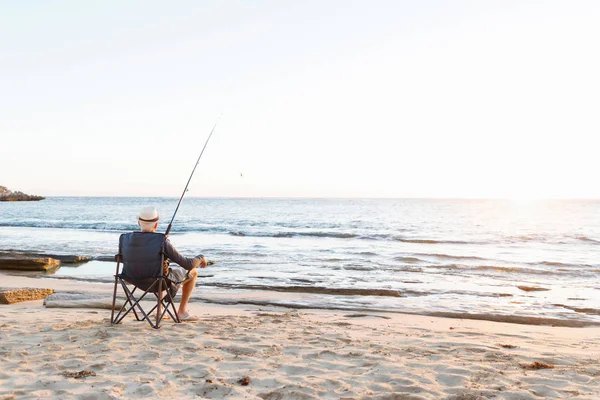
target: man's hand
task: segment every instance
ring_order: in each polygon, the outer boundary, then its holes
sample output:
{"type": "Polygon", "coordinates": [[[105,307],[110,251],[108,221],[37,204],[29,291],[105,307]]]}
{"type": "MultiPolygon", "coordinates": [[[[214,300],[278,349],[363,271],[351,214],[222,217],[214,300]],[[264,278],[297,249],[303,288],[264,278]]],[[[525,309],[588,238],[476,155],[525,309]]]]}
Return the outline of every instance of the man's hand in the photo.
{"type": "Polygon", "coordinates": [[[208,264],[206,258],[203,256],[201,256],[200,261],[201,261],[200,266],[201,269],[205,268],[208,264]]]}

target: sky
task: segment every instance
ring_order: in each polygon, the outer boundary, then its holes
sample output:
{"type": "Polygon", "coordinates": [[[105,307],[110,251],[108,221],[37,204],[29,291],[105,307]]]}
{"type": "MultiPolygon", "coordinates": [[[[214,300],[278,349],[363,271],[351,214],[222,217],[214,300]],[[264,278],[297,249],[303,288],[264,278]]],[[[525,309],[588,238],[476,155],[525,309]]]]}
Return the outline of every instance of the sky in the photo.
{"type": "Polygon", "coordinates": [[[48,196],[179,196],[214,123],[219,122],[190,184],[188,196],[207,197],[405,197],[600,198],[596,138],[600,133],[600,1],[491,0],[487,1],[318,0],[290,1],[62,1],[30,1],[0,2],[0,184],[23,192],[48,196]]]}

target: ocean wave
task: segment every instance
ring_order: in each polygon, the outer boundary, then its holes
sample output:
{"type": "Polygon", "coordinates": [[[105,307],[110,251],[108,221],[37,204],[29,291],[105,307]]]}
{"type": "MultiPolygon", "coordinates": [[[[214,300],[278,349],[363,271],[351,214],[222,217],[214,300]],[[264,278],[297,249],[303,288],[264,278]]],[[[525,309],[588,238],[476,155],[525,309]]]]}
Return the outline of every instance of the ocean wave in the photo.
{"type": "MultiPolygon", "coordinates": [[[[234,226],[201,226],[189,223],[174,224],[172,234],[199,232],[206,233],[226,234],[239,237],[264,237],[283,238],[304,237],[369,240],[380,241],[394,241],[418,244],[477,244],[469,241],[401,237],[391,234],[361,234],[353,232],[344,232],[321,230],[308,231],[304,230],[292,230],[274,232],[269,230],[257,231],[238,229],[234,226]]],[[[0,222],[0,227],[27,228],[46,228],[122,232],[137,230],[138,226],[134,223],[121,221],[78,221],[72,220],[68,221],[46,220],[27,220],[25,221],[6,221],[0,222]]]]}
{"type": "Polygon", "coordinates": [[[465,269],[465,267],[460,265],[454,264],[446,264],[444,265],[430,265],[424,266],[424,268],[431,269],[435,269],[454,270],[465,269]]]}
{"type": "Polygon", "coordinates": [[[480,242],[453,240],[428,239],[399,237],[395,236],[392,240],[405,243],[424,244],[480,244],[480,242]]]}
{"type": "Polygon", "coordinates": [[[137,229],[137,225],[133,224],[118,223],[112,222],[75,222],[53,221],[28,221],[24,222],[0,222],[0,227],[38,228],[72,229],[79,230],[93,230],[116,231],[127,231],[137,229]]]}
{"type": "Polygon", "coordinates": [[[533,274],[538,275],[551,275],[555,274],[554,272],[545,270],[540,270],[518,267],[494,266],[478,266],[472,269],[478,271],[491,271],[505,273],[533,274]]]}
{"type": "Polygon", "coordinates": [[[376,256],[379,254],[369,251],[361,251],[363,252],[356,253],[356,254],[364,256],[376,256]]]}
{"type": "MultiPolygon", "coordinates": [[[[267,236],[268,236],[276,238],[290,238],[294,236],[294,234],[292,233],[287,232],[283,233],[277,233],[272,235],[266,234],[264,235],[267,236]]],[[[251,235],[254,236],[261,236],[263,235],[254,234],[256,235],[251,235]]]]}
{"type": "MultiPolygon", "coordinates": [[[[584,235],[571,235],[527,234],[489,237],[471,240],[455,239],[451,237],[445,238],[411,237],[397,234],[401,229],[390,232],[373,232],[347,227],[338,230],[335,224],[323,225],[317,224],[313,226],[308,225],[284,224],[277,222],[270,224],[251,222],[245,224],[239,221],[225,225],[213,224],[202,224],[198,220],[175,223],[172,234],[202,233],[226,234],[238,237],[262,237],[285,238],[305,237],[397,242],[418,245],[463,245],[468,246],[534,242],[538,243],[559,244],[599,244],[600,240],[584,235]],[[258,226],[257,230],[251,229],[258,226]]],[[[118,232],[137,230],[138,226],[133,222],[121,220],[104,221],[96,220],[78,220],[29,219],[25,220],[8,220],[0,221],[0,227],[23,228],[44,228],[118,232]]],[[[461,256],[453,256],[442,254],[436,255],[431,255],[442,258],[463,259],[477,259],[477,257],[461,256]]]]}
{"type": "Polygon", "coordinates": [[[415,255],[422,257],[431,257],[440,259],[453,260],[473,260],[471,261],[485,260],[485,258],[474,256],[464,256],[452,255],[440,253],[415,253],[415,255]]]}
{"type": "Polygon", "coordinates": [[[576,307],[560,304],[554,304],[555,306],[560,307],[571,310],[575,312],[580,313],[591,315],[600,315],[600,309],[592,308],[576,307]]]}
{"type": "MultiPolygon", "coordinates": [[[[62,221],[32,221],[30,222],[0,222],[0,227],[21,228],[63,229],[82,230],[116,232],[126,232],[138,230],[137,224],[120,222],[104,222],[90,221],[86,222],[62,221]]],[[[221,233],[223,229],[215,227],[196,227],[174,226],[173,230],[171,234],[195,232],[208,232],[221,233]]]]}
{"type": "Polygon", "coordinates": [[[300,232],[302,233],[297,233],[301,236],[323,237],[341,238],[345,239],[354,238],[358,237],[358,235],[350,233],[342,233],[322,232],[300,232]]]}
{"type": "Polygon", "coordinates": [[[508,236],[509,241],[526,242],[535,241],[544,242],[548,240],[550,236],[543,234],[522,234],[520,235],[516,235],[508,236]]]}
{"type": "Polygon", "coordinates": [[[573,237],[580,241],[594,243],[600,243],[600,240],[593,239],[582,235],[577,235],[573,237]]]}
{"type": "MultiPolygon", "coordinates": [[[[355,239],[379,241],[392,241],[404,243],[431,245],[442,244],[465,245],[484,245],[514,243],[522,243],[533,242],[555,244],[572,244],[574,239],[579,242],[596,243],[600,243],[600,241],[584,236],[565,236],[553,237],[543,234],[539,234],[517,235],[505,237],[499,237],[483,240],[465,240],[421,238],[400,236],[392,234],[362,234],[347,232],[313,231],[289,231],[273,233],[267,232],[254,232],[232,231],[230,235],[239,236],[274,237],[280,238],[303,237],[317,237],[347,239],[355,239]]],[[[441,254],[440,257],[449,257],[471,259],[479,259],[478,257],[462,256],[452,256],[441,254]]]]}
{"type": "Polygon", "coordinates": [[[538,317],[530,316],[507,315],[499,314],[482,314],[455,312],[426,312],[425,315],[438,316],[437,317],[481,320],[528,325],[542,325],[566,327],[575,327],[598,326],[600,325],[600,323],[594,321],[574,320],[567,320],[555,318],[538,317]]]}
{"type": "Polygon", "coordinates": [[[404,256],[400,256],[392,258],[394,259],[392,260],[397,261],[409,263],[415,263],[423,261],[425,261],[421,259],[416,257],[404,256]]]}
{"type": "Polygon", "coordinates": [[[592,267],[592,265],[586,264],[566,263],[551,261],[541,261],[543,262],[535,263],[530,263],[533,264],[537,264],[547,266],[556,267],[560,267],[564,268],[562,270],[566,269],[581,268],[588,268],[592,267]]]}
{"type": "Polygon", "coordinates": [[[313,286],[282,286],[260,285],[216,283],[205,283],[204,286],[210,286],[222,288],[235,289],[285,292],[318,294],[355,296],[370,296],[393,297],[405,297],[406,294],[417,295],[421,292],[395,290],[391,289],[372,289],[350,288],[337,288],[313,286]]]}
{"type": "MultiPolygon", "coordinates": [[[[573,275],[582,276],[591,275],[600,272],[600,270],[594,269],[590,270],[568,269],[556,269],[552,270],[510,266],[486,265],[471,266],[462,264],[453,263],[451,264],[436,264],[420,266],[420,268],[417,272],[424,272],[437,269],[446,271],[450,274],[458,273],[463,274],[468,274],[478,272],[484,273],[487,272],[505,274],[541,275],[548,276],[557,275],[564,276],[573,275]]],[[[403,271],[404,267],[397,270],[403,271]]]]}
{"type": "Polygon", "coordinates": [[[567,264],[559,262],[547,261],[543,261],[538,263],[542,265],[548,266],[565,267],[573,265],[571,264],[567,264]]]}
{"type": "Polygon", "coordinates": [[[376,270],[376,268],[367,266],[344,266],[343,269],[345,270],[364,271],[371,271],[376,270]]]}
{"type": "Polygon", "coordinates": [[[595,244],[600,243],[600,240],[595,239],[588,237],[584,235],[556,235],[546,234],[530,233],[532,234],[512,235],[506,237],[506,241],[512,243],[533,242],[555,244],[572,244],[577,242],[581,242],[595,244]]]}
{"type": "Polygon", "coordinates": [[[258,252],[246,252],[242,251],[238,252],[232,251],[210,250],[204,250],[204,252],[208,254],[212,254],[216,255],[220,257],[247,257],[262,258],[269,257],[269,254],[258,252]]]}
{"type": "MultiPolygon", "coordinates": [[[[187,226],[184,224],[177,226],[175,225],[171,234],[200,232],[205,233],[226,234],[239,237],[266,237],[281,238],[304,237],[315,237],[349,239],[358,237],[357,234],[341,232],[313,231],[309,232],[304,231],[274,232],[263,231],[254,232],[239,230],[231,230],[230,228],[213,226],[187,226]]],[[[41,228],[64,229],[121,232],[135,231],[139,228],[136,224],[119,222],[105,222],[91,221],[87,222],[73,221],[27,221],[25,222],[0,222],[0,227],[25,228],[41,228]]]]}
{"type": "Polygon", "coordinates": [[[359,236],[351,233],[323,232],[316,231],[312,232],[274,232],[276,233],[268,232],[251,232],[235,231],[231,231],[227,233],[232,236],[253,237],[263,237],[282,238],[305,237],[339,238],[344,239],[355,238],[359,236]]]}

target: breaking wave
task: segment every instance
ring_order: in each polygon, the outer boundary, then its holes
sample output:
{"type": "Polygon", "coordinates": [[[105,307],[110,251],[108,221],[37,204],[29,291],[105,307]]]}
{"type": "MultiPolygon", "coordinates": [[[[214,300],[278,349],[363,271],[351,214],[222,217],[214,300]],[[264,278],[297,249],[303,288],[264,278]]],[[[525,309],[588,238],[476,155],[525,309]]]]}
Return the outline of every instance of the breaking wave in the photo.
{"type": "Polygon", "coordinates": [[[580,241],[594,243],[600,243],[600,240],[593,239],[582,235],[578,235],[574,237],[574,238],[580,241]]]}
{"type": "Polygon", "coordinates": [[[480,260],[485,260],[485,258],[474,256],[462,256],[445,254],[435,253],[414,253],[418,256],[431,257],[440,259],[455,260],[471,260],[475,261],[480,260]]]}
{"type": "MultiPolygon", "coordinates": [[[[516,235],[505,237],[500,236],[478,240],[462,240],[451,238],[441,238],[411,237],[397,234],[401,229],[394,232],[377,233],[375,228],[373,233],[365,233],[364,229],[355,231],[351,228],[345,231],[321,229],[326,227],[315,226],[316,230],[307,230],[308,225],[283,225],[277,222],[270,225],[260,225],[260,229],[254,230],[257,224],[240,221],[234,224],[220,225],[205,224],[197,221],[175,223],[173,234],[188,233],[203,233],[226,234],[231,236],[244,237],[299,238],[305,237],[312,238],[355,239],[362,240],[396,242],[421,245],[496,245],[533,242],[557,244],[569,244],[578,243],[599,244],[600,240],[581,235],[575,235],[553,236],[545,234],[534,234],[516,235]]],[[[42,220],[27,219],[18,221],[8,220],[0,221],[0,227],[69,229],[114,232],[125,232],[139,229],[134,222],[119,220],[110,221],[90,220],[56,220],[46,219],[42,220]]],[[[443,254],[429,256],[452,259],[477,259],[477,257],[461,256],[454,256],[443,254]]],[[[328,228],[337,228],[330,224],[328,228]]]]}
{"type": "Polygon", "coordinates": [[[492,266],[478,266],[473,269],[479,271],[491,271],[505,273],[533,274],[536,275],[551,275],[556,273],[550,271],[533,269],[518,267],[493,266],[492,266]]]}
{"type": "Polygon", "coordinates": [[[398,256],[400,257],[395,257],[394,260],[397,261],[409,263],[414,263],[423,261],[425,261],[421,259],[416,257],[402,256],[398,256]]]}

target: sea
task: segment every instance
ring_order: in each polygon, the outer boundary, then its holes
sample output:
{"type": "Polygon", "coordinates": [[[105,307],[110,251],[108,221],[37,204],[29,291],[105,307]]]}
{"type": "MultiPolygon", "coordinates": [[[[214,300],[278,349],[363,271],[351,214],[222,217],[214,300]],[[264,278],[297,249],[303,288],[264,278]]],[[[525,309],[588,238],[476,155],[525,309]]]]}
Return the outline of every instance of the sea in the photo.
{"type": "MultiPolygon", "coordinates": [[[[378,199],[188,198],[184,199],[173,223],[170,240],[181,253],[187,256],[202,254],[214,264],[201,271],[192,301],[240,304],[277,305],[294,308],[341,309],[365,313],[378,311],[570,326],[600,322],[600,200],[378,199]]],[[[119,235],[137,229],[137,214],[143,206],[154,205],[161,215],[159,230],[164,232],[178,202],[177,198],[89,197],[50,197],[38,202],[0,202],[0,251],[15,250],[50,254],[91,256],[95,260],[81,264],[65,264],[50,274],[39,273],[46,279],[67,279],[80,282],[83,291],[89,282],[113,284],[116,263],[110,260],[116,254],[119,235]]]]}

